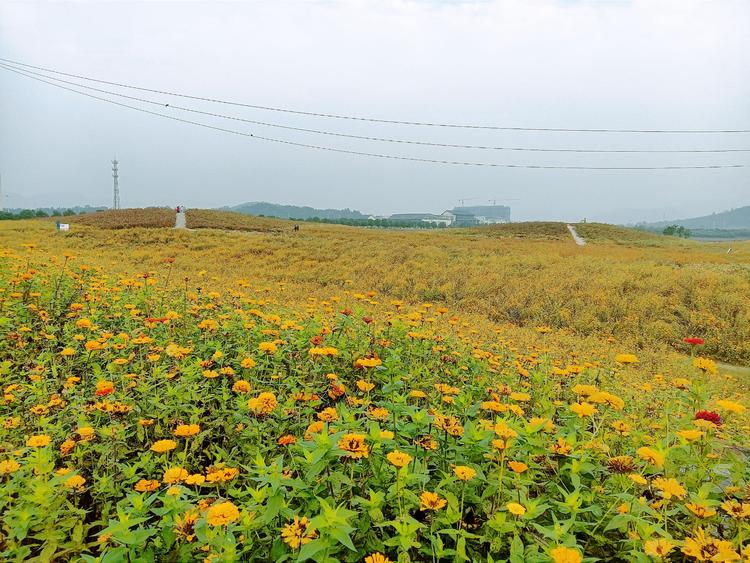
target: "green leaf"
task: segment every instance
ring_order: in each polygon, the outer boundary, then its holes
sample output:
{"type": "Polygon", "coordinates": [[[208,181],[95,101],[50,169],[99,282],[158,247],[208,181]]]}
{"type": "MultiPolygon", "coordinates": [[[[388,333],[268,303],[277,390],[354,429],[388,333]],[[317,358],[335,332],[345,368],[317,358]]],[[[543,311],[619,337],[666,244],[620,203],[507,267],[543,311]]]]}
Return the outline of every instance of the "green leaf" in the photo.
{"type": "Polygon", "coordinates": [[[312,558],[321,551],[331,546],[325,538],[318,538],[302,546],[298,555],[297,561],[302,562],[312,558]]]}
{"type": "Polygon", "coordinates": [[[344,529],[340,528],[335,528],[329,532],[331,536],[337,540],[337,541],[353,551],[357,551],[348,533],[344,529]]]}

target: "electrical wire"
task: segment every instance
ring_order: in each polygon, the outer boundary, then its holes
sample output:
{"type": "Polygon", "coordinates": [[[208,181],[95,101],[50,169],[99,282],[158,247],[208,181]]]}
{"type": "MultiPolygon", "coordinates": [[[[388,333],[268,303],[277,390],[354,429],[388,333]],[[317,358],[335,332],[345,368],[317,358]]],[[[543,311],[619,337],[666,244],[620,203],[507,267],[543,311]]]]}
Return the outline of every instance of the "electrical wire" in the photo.
{"type": "Polygon", "coordinates": [[[262,110],[325,118],[413,126],[514,131],[561,132],[596,133],[626,133],[677,134],[750,133],[750,129],[701,129],[689,130],[648,129],[568,128],[550,128],[518,127],[429,122],[386,119],[296,110],[284,108],[237,102],[154,89],[98,79],[33,65],[0,57],[0,61],[51,73],[108,85],[166,95],[208,102],[224,104],[262,110]]]}
{"type": "Polygon", "coordinates": [[[135,96],[98,88],[24,69],[20,69],[7,64],[0,63],[0,68],[25,72],[32,75],[97,92],[154,105],[202,115],[252,124],[301,132],[346,138],[361,140],[446,148],[452,148],[486,150],[524,152],[595,153],[623,153],[632,154],[655,153],[723,153],[750,152],[750,149],[613,149],[563,148],[513,147],[430,142],[359,135],[298,127],[256,120],[247,119],[213,112],[209,112],[135,96]]]}
{"type": "Polygon", "coordinates": [[[17,70],[12,70],[6,67],[6,70],[55,87],[108,103],[152,115],[213,130],[270,142],[337,153],[404,161],[479,167],[535,169],[594,170],[618,171],[702,169],[737,168],[749,167],[749,164],[739,164],[672,166],[616,167],[606,166],[599,167],[583,166],[515,164],[475,162],[433,159],[384,154],[359,151],[317,145],[267,137],[220,127],[177,117],[118,102],[114,100],[98,96],[33,76],[17,70]]]}

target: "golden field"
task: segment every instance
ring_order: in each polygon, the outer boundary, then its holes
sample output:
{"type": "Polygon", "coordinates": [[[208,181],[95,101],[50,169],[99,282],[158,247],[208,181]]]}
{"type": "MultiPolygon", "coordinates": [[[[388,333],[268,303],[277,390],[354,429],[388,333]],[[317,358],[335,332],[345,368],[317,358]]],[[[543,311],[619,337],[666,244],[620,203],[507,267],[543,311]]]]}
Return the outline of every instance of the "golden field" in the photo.
{"type": "Polygon", "coordinates": [[[685,242],[602,225],[576,225],[589,245],[577,248],[561,223],[531,223],[454,231],[377,230],[305,223],[294,233],[291,222],[200,210],[188,211],[188,230],[170,229],[175,214],[161,210],[127,210],[77,218],[68,233],[55,233],[52,221],[0,222],[0,421],[0,559],[12,561],[411,561],[719,561],[750,560],[750,418],[748,410],[750,343],[750,245],[685,242]],[[704,339],[702,346],[685,343],[690,336],[704,339]]]}

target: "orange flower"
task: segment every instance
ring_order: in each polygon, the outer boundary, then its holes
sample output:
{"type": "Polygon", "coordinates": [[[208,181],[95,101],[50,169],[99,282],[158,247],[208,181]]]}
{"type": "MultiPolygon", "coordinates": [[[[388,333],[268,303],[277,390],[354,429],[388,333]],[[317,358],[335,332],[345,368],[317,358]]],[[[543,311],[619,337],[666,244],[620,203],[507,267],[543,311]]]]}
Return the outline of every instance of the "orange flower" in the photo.
{"type": "Polygon", "coordinates": [[[159,480],[151,480],[141,479],[135,484],[134,489],[139,492],[150,492],[155,490],[159,488],[161,484],[159,480]]]}
{"type": "Polygon", "coordinates": [[[442,498],[434,492],[424,491],[420,497],[421,504],[420,506],[420,510],[432,510],[434,511],[439,510],[446,506],[447,502],[446,500],[442,498]]]}
{"type": "Polygon", "coordinates": [[[278,404],[276,397],[272,392],[263,392],[256,397],[248,400],[247,407],[256,415],[268,415],[275,409],[278,404]]]}
{"type": "Polygon", "coordinates": [[[284,435],[278,439],[278,444],[282,446],[287,446],[296,443],[296,439],[295,436],[291,435],[284,435]]]}
{"type": "Polygon", "coordinates": [[[507,463],[511,470],[517,473],[522,473],[528,470],[528,465],[522,462],[515,461],[511,461],[507,463]]]}
{"type": "Polygon", "coordinates": [[[114,391],[114,383],[111,381],[106,380],[97,382],[95,396],[104,396],[110,394],[114,391]]]}
{"type": "Polygon", "coordinates": [[[227,501],[221,503],[215,504],[210,507],[207,512],[206,519],[207,523],[213,526],[227,525],[239,519],[239,510],[232,502],[227,501]]]}

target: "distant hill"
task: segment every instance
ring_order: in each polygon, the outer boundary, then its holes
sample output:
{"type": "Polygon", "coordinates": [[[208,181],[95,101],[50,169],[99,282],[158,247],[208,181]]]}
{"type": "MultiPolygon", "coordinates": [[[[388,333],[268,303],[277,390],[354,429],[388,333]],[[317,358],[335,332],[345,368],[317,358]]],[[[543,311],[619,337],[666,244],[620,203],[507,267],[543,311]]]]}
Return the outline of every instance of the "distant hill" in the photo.
{"type": "Polygon", "coordinates": [[[750,229],[750,206],[745,206],[731,210],[693,218],[638,224],[639,227],[650,229],[660,229],[670,225],[678,225],[683,226],[689,229],[706,230],[735,230],[750,229]]]}
{"type": "Polygon", "coordinates": [[[356,210],[347,209],[319,209],[305,206],[283,205],[264,202],[249,202],[230,207],[222,208],[241,213],[250,215],[274,217],[286,219],[310,219],[316,217],[322,219],[367,219],[368,216],[356,210]]]}

